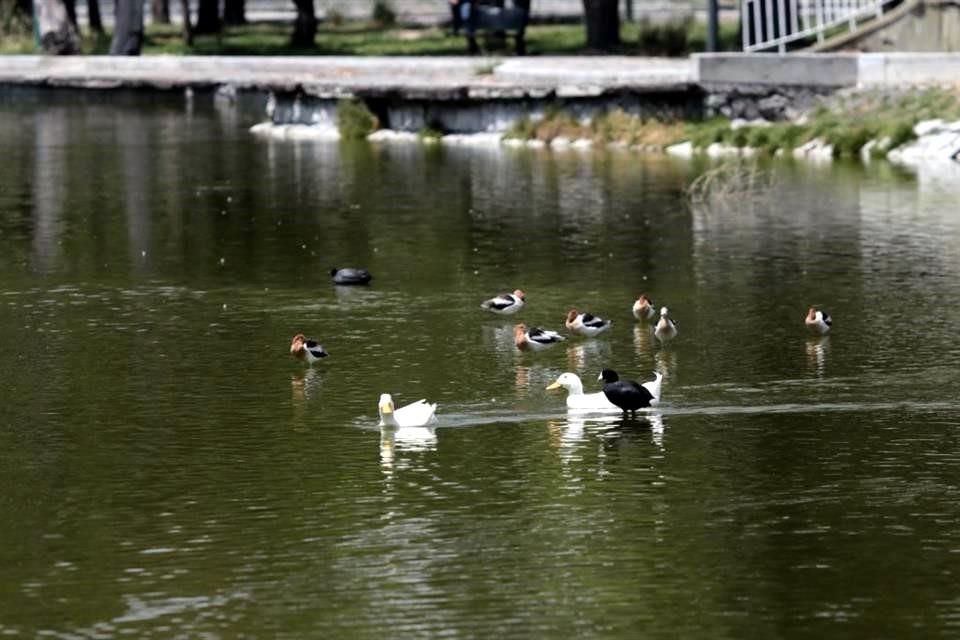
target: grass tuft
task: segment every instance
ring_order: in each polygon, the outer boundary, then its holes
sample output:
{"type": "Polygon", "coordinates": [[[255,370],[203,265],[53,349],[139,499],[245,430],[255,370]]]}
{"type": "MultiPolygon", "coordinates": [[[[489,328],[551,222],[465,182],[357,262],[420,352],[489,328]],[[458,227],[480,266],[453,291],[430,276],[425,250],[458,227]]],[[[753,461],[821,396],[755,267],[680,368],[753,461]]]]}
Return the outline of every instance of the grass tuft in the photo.
{"type": "Polygon", "coordinates": [[[340,99],[337,105],[337,118],[338,130],[342,138],[349,139],[363,139],[377,129],[379,125],[378,119],[366,106],[362,101],[351,99],[340,99]]]}

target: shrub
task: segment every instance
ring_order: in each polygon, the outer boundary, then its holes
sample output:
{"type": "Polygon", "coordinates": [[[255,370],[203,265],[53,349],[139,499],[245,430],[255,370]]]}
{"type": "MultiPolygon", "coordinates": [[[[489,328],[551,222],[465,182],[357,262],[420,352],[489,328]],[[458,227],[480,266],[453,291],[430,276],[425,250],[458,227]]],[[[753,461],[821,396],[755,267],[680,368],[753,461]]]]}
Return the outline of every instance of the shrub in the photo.
{"type": "Polygon", "coordinates": [[[638,39],[638,45],[641,54],[661,56],[677,57],[687,55],[690,51],[688,37],[692,24],[692,19],[673,20],[662,24],[655,24],[645,18],[640,21],[640,31],[638,39]]]}
{"type": "Polygon", "coordinates": [[[372,20],[380,26],[385,27],[393,26],[396,22],[397,17],[395,12],[388,0],[376,0],[373,6],[372,15],[372,20]]]}
{"type": "Polygon", "coordinates": [[[364,138],[378,128],[379,124],[378,120],[362,101],[354,99],[342,99],[338,101],[337,112],[337,122],[340,135],[346,139],[359,139],[364,138]]]}

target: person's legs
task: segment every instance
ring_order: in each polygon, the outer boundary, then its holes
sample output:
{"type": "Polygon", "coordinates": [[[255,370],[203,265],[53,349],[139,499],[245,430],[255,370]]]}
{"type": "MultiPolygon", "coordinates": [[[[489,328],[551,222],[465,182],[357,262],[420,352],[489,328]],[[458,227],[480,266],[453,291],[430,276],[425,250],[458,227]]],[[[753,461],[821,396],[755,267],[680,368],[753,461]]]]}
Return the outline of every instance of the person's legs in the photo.
{"type": "Polygon", "coordinates": [[[465,25],[468,45],[468,53],[472,55],[479,53],[479,47],[476,40],[476,31],[478,16],[476,9],[475,4],[472,0],[460,0],[461,16],[462,25],[465,25]]]}
{"type": "Polygon", "coordinates": [[[459,0],[449,0],[449,5],[451,12],[451,31],[454,36],[458,35],[461,27],[462,26],[461,11],[459,0]]]}

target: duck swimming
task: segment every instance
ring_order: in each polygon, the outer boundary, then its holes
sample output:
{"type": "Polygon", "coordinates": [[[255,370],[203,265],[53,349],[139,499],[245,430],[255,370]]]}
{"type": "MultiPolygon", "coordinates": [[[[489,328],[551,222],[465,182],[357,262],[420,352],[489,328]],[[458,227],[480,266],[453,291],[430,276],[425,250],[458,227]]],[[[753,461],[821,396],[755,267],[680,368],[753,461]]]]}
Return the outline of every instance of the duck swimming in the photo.
{"type": "Polygon", "coordinates": [[[817,306],[810,306],[805,319],[805,325],[810,332],[822,335],[827,333],[832,326],[832,317],[817,306]]]}
{"type": "Polygon", "coordinates": [[[506,293],[498,295],[481,303],[481,308],[485,309],[498,314],[505,315],[513,314],[520,310],[525,304],[525,294],[521,289],[517,289],[512,293],[506,293]]]}
{"type": "Polygon", "coordinates": [[[584,394],[581,379],[575,373],[567,372],[560,375],[555,382],[546,387],[547,391],[563,387],[567,390],[566,405],[568,410],[607,412],[618,412],[622,410],[609,401],[603,392],[584,394]]]}
{"type": "Polygon", "coordinates": [[[339,268],[334,267],[329,271],[335,285],[366,285],[372,280],[372,275],[366,269],[350,268],[339,268]]]}
{"type": "Polygon", "coordinates": [[[661,307],[660,312],[660,317],[654,329],[654,336],[663,343],[676,337],[678,333],[676,323],[669,317],[667,307],[661,307]]]}
{"type": "Polygon", "coordinates": [[[648,321],[652,321],[656,316],[657,312],[652,301],[645,294],[641,294],[632,306],[632,313],[637,320],[648,321]]]}
{"type": "Polygon", "coordinates": [[[298,333],[293,337],[290,348],[290,353],[299,359],[304,360],[311,364],[322,358],[326,357],[329,355],[321,345],[317,341],[307,338],[302,334],[298,333]]]}
{"type": "Polygon", "coordinates": [[[565,322],[565,326],[570,330],[579,334],[592,337],[609,329],[612,325],[611,321],[593,315],[589,313],[580,313],[575,309],[571,309],[568,313],[565,322]]]}
{"type": "Polygon", "coordinates": [[[406,427],[419,427],[428,425],[436,422],[435,412],[437,408],[437,403],[429,403],[424,399],[396,409],[392,397],[388,392],[380,395],[378,406],[378,410],[380,418],[379,426],[406,427]]]}
{"type": "Polygon", "coordinates": [[[647,382],[642,385],[634,381],[620,379],[616,371],[609,369],[603,369],[598,377],[603,383],[603,393],[611,403],[617,406],[624,412],[634,412],[638,409],[652,407],[659,403],[662,375],[655,372],[655,380],[647,382]]]}
{"type": "Polygon", "coordinates": [[[566,339],[555,331],[531,327],[528,329],[523,322],[514,326],[514,341],[517,348],[522,351],[531,350],[537,351],[545,349],[558,343],[566,339]]]}

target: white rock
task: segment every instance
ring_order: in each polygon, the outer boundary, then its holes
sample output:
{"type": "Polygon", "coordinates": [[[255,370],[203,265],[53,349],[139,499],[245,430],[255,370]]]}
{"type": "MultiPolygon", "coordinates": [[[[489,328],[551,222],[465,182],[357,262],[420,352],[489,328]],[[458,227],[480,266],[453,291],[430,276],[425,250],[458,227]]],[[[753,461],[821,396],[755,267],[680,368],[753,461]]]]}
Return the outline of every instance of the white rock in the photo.
{"type": "Polygon", "coordinates": [[[910,143],[901,146],[888,152],[888,158],[894,161],[909,164],[914,164],[927,160],[949,160],[957,157],[960,152],[960,133],[948,131],[925,135],[910,143]]]}
{"type": "MultiPolygon", "coordinates": [[[[477,133],[475,134],[450,134],[446,135],[441,138],[441,143],[451,145],[485,147],[498,146],[502,143],[506,144],[512,141],[505,140],[501,133],[477,133]]],[[[515,147],[520,145],[511,145],[515,147]]]]}
{"type": "Polygon", "coordinates": [[[709,144],[705,151],[706,155],[713,158],[720,158],[740,155],[740,149],[731,145],[727,145],[717,142],[709,144]]]}
{"type": "Polygon", "coordinates": [[[281,139],[296,140],[336,140],[340,138],[339,131],[333,127],[297,124],[276,125],[270,122],[256,124],[249,130],[254,134],[281,139]]]}
{"type": "Polygon", "coordinates": [[[830,160],[833,156],[833,146],[826,144],[822,139],[814,139],[794,149],[793,153],[794,157],[815,160],[830,160]]]}
{"type": "Polygon", "coordinates": [[[687,141],[669,146],[665,150],[668,155],[679,157],[684,157],[688,158],[693,156],[694,152],[693,142],[687,141]]]}
{"type": "Polygon", "coordinates": [[[374,142],[410,142],[419,141],[419,136],[412,132],[406,132],[387,129],[382,129],[372,133],[367,136],[367,140],[374,142]]]}
{"type": "Polygon", "coordinates": [[[584,150],[589,149],[593,146],[593,141],[587,138],[581,138],[576,140],[572,143],[572,147],[579,150],[584,150]]]}
{"type": "Polygon", "coordinates": [[[739,119],[733,119],[730,123],[730,128],[734,130],[742,128],[757,127],[768,127],[772,125],[770,121],[760,118],[749,120],[737,118],[739,119]]]}
{"type": "Polygon", "coordinates": [[[563,136],[558,136],[553,138],[550,142],[550,147],[554,149],[565,149],[571,147],[571,142],[570,138],[563,136]]]}
{"type": "Polygon", "coordinates": [[[936,118],[938,119],[927,120],[919,122],[914,126],[914,132],[917,137],[921,138],[927,135],[938,131],[944,128],[945,123],[942,119],[936,118]]]}

